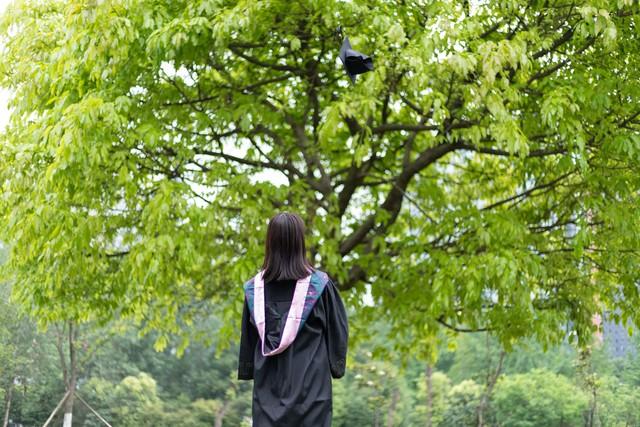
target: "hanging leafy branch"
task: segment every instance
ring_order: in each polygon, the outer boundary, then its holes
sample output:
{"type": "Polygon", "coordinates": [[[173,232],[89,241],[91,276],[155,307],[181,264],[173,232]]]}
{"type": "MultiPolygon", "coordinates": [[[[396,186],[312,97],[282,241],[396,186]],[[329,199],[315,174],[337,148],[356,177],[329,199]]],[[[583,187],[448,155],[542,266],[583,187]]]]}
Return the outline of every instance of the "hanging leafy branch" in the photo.
{"type": "Polygon", "coordinates": [[[2,239],[13,247],[5,273],[15,281],[15,296],[44,323],[68,318],[79,322],[129,316],[151,329],[183,333],[205,301],[224,308],[227,325],[222,334],[231,335],[241,301],[240,286],[259,266],[267,217],[280,210],[300,211],[307,220],[313,261],[335,278],[355,312],[354,330],[362,330],[379,315],[390,319],[396,344],[428,352],[440,327],[453,332],[491,330],[507,345],[526,335],[547,343],[563,338],[569,321],[573,335],[583,340],[591,335],[591,316],[605,307],[622,309],[623,317],[634,317],[638,300],[636,267],[640,248],[640,224],[634,215],[640,183],[634,169],[640,154],[638,52],[633,33],[640,11],[632,1],[516,1],[481,4],[462,2],[349,2],[150,1],[93,3],[53,1],[36,4],[16,3],[3,18],[2,86],[11,90],[13,113],[1,147],[2,239]],[[373,54],[375,69],[351,85],[336,60],[339,43],[334,30],[341,24],[354,45],[373,54]]]}

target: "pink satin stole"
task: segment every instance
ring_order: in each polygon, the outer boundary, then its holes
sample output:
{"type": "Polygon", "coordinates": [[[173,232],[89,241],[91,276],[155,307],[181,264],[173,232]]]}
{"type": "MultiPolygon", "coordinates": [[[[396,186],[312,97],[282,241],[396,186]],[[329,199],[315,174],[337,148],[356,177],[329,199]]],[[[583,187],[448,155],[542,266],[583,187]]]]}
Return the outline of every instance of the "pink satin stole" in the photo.
{"type": "Polygon", "coordinates": [[[297,335],[298,329],[301,322],[306,296],[310,282],[311,274],[297,281],[295,290],[282,335],[279,346],[275,349],[269,352],[265,352],[265,299],[264,290],[263,271],[261,271],[255,276],[254,283],[254,316],[262,345],[261,349],[263,356],[269,356],[278,354],[284,351],[294,340],[297,335]]]}

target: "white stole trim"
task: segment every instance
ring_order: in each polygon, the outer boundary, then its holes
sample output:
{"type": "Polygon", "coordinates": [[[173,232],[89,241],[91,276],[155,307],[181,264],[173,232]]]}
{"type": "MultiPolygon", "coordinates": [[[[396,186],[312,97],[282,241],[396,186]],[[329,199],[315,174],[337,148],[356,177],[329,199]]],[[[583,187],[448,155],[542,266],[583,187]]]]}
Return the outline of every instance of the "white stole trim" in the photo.
{"type": "Polygon", "coordinates": [[[260,271],[254,278],[254,316],[259,335],[262,341],[261,348],[263,356],[269,356],[281,353],[292,343],[297,335],[298,329],[302,319],[302,315],[308,288],[310,284],[311,274],[297,281],[295,290],[280,342],[277,348],[269,352],[265,352],[265,299],[263,275],[264,271],[260,271]]]}

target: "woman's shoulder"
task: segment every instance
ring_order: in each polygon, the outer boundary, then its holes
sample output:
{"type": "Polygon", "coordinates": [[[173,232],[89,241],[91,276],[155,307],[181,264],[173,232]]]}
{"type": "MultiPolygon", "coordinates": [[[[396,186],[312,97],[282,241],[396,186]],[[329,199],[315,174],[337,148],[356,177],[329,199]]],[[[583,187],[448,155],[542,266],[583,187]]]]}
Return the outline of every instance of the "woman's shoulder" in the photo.
{"type": "MultiPolygon", "coordinates": [[[[310,281],[315,285],[320,285],[325,286],[332,281],[328,273],[322,270],[317,268],[313,268],[310,277],[310,281]]],[[[244,282],[243,286],[245,290],[253,288],[255,283],[255,275],[244,282]]],[[[286,280],[278,281],[279,282],[290,282],[286,280]]],[[[295,283],[295,280],[292,282],[295,283]]]]}
{"type": "Polygon", "coordinates": [[[327,286],[331,282],[331,278],[325,271],[318,269],[314,268],[311,274],[310,282],[317,287],[323,288],[327,286]]]}
{"type": "Polygon", "coordinates": [[[243,287],[245,291],[250,290],[248,289],[253,289],[255,281],[255,276],[253,276],[247,280],[243,283],[243,287]]]}

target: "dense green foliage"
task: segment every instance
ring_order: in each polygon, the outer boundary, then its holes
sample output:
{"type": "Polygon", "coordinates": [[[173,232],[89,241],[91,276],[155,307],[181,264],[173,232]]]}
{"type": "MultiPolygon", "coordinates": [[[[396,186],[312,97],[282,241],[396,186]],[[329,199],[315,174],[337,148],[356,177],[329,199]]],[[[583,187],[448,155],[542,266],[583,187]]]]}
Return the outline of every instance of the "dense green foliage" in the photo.
{"type": "Polygon", "coordinates": [[[497,423],[502,426],[509,427],[563,426],[582,425],[583,417],[588,400],[587,396],[566,378],[546,371],[532,371],[531,373],[515,375],[502,380],[494,396],[497,423]]]}
{"type": "MultiPolygon", "coordinates": [[[[131,329],[105,340],[94,351],[84,348],[82,355],[92,354],[80,367],[78,394],[114,426],[133,427],[183,426],[188,427],[227,427],[250,426],[251,400],[251,383],[235,380],[237,348],[232,348],[215,357],[215,347],[195,343],[186,350],[182,358],[175,357],[181,339],[170,339],[164,352],[156,352],[153,347],[156,332],[140,339],[138,331],[131,329]]],[[[477,426],[476,413],[480,398],[486,391],[486,371],[495,369],[497,342],[482,335],[465,335],[457,340],[459,352],[444,351],[431,373],[430,401],[425,364],[411,357],[405,369],[401,369],[396,360],[374,360],[369,350],[374,343],[365,343],[353,355],[353,362],[344,378],[333,382],[334,404],[334,427],[368,426],[425,426],[429,412],[433,427],[477,426]]],[[[534,341],[505,357],[503,370],[490,398],[486,416],[487,426],[510,426],[585,427],[591,402],[580,371],[576,352],[566,344],[545,354],[534,341]]],[[[27,427],[40,427],[64,393],[54,333],[36,333],[34,324],[25,319],[13,318],[2,323],[13,332],[0,335],[0,349],[28,339],[31,348],[19,352],[30,370],[22,376],[21,384],[13,392],[10,419],[27,427]]],[[[596,392],[594,427],[636,426],[640,423],[637,410],[640,399],[639,360],[631,354],[628,358],[611,361],[606,348],[595,350],[591,358],[589,375],[595,379],[596,392]]],[[[99,427],[102,423],[77,400],[74,409],[74,426],[99,427]]],[[[5,387],[16,374],[0,368],[0,387],[5,387]]],[[[8,312],[11,306],[0,300],[1,312],[8,312]]],[[[93,341],[80,333],[79,342],[93,341]]],[[[636,339],[635,351],[640,351],[640,340],[636,339]]]]}
{"type": "MultiPolygon", "coordinates": [[[[506,347],[525,335],[546,343],[561,340],[570,324],[571,336],[588,343],[593,331],[592,316],[606,308],[637,321],[640,217],[627,214],[638,209],[640,49],[637,43],[638,5],[630,0],[530,1],[321,1],[177,0],[61,1],[16,2],[3,19],[0,84],[12,92],[12,116],[0,148],[0,240],[13,243],[5,273],[15,284],[15,297],[43,323],[66,319],[104,322],[119,316],[142,322],[146,331],[188,332],[195,316],[214,304],[225,308],[223,335],[232,337],[241,305],[240,286],[259,266],[267,217],[284,208],[301,212],[309,225],[310,252],[315,263],[335,277],[351,307],[354,336],[382,315],[390,321],[393,340],[404,350],[431,354],[441,326],[454,330],[492,330],[506,347]],[[336,59],[340,42],[334,33],[341,24],[355,48],[374,55],[375,69],[351,86],[336,59]]],[[[167,344],[167,335],[159,335],[158,349],[167,344]]]]}
{"type": "MultiPolygon", "coordinates": [[[[8,302],[6,287],[0,288],[0,400],[16,422],[40,426],[65,392],[59,365],[60,334],[36,331],[24,308],[43,326],[87,324],[77,342],[82,359],[77,392],[117,426],[248,426],[251,387],[235,380],[234,343],[242,301],[240,285],[259,267],[267,218],[281,210],[299,211],[307,221],[312,261],[335,278],[350,309],[352,348],[346,378],[335,383],[334,425],[411,425],[476,426],[479,406],[487,424],[505,426],[640,425],[640,362],[635,358],[610,363],[604,349],[578,355],[565,342],[546,354],[543,349],[568,337],[588,345],[594,332],[593,315],[607,311],[617,320],[639,322],[638,268],[640,241],[639,193],[640,126],[640,46],[637,42],[640,6],[631,0],[386,1],[284,0],[46,0],[15,2],[1,21],[0,86],[11,91],[11,117],[0,144],[0,241],[11,243],[2,276],[11,283],[15,304],[8,302]],[[334,31],[341,24],[356,49],[374,55],[375,69],[351,85],[336,58],[340,42],[334,31]],[[103,325],[132,328],[110,339],[103,325]],[[486,331],[493,333],[455,337],[458,332],[486,331]],[[515,353],[503,354],[520,340],[515,353]],[[374,329],[374,341],[363,340],[374,329]]],[[[73,420],[82,427],[100,424],[79,402],[73,420]]]]}

